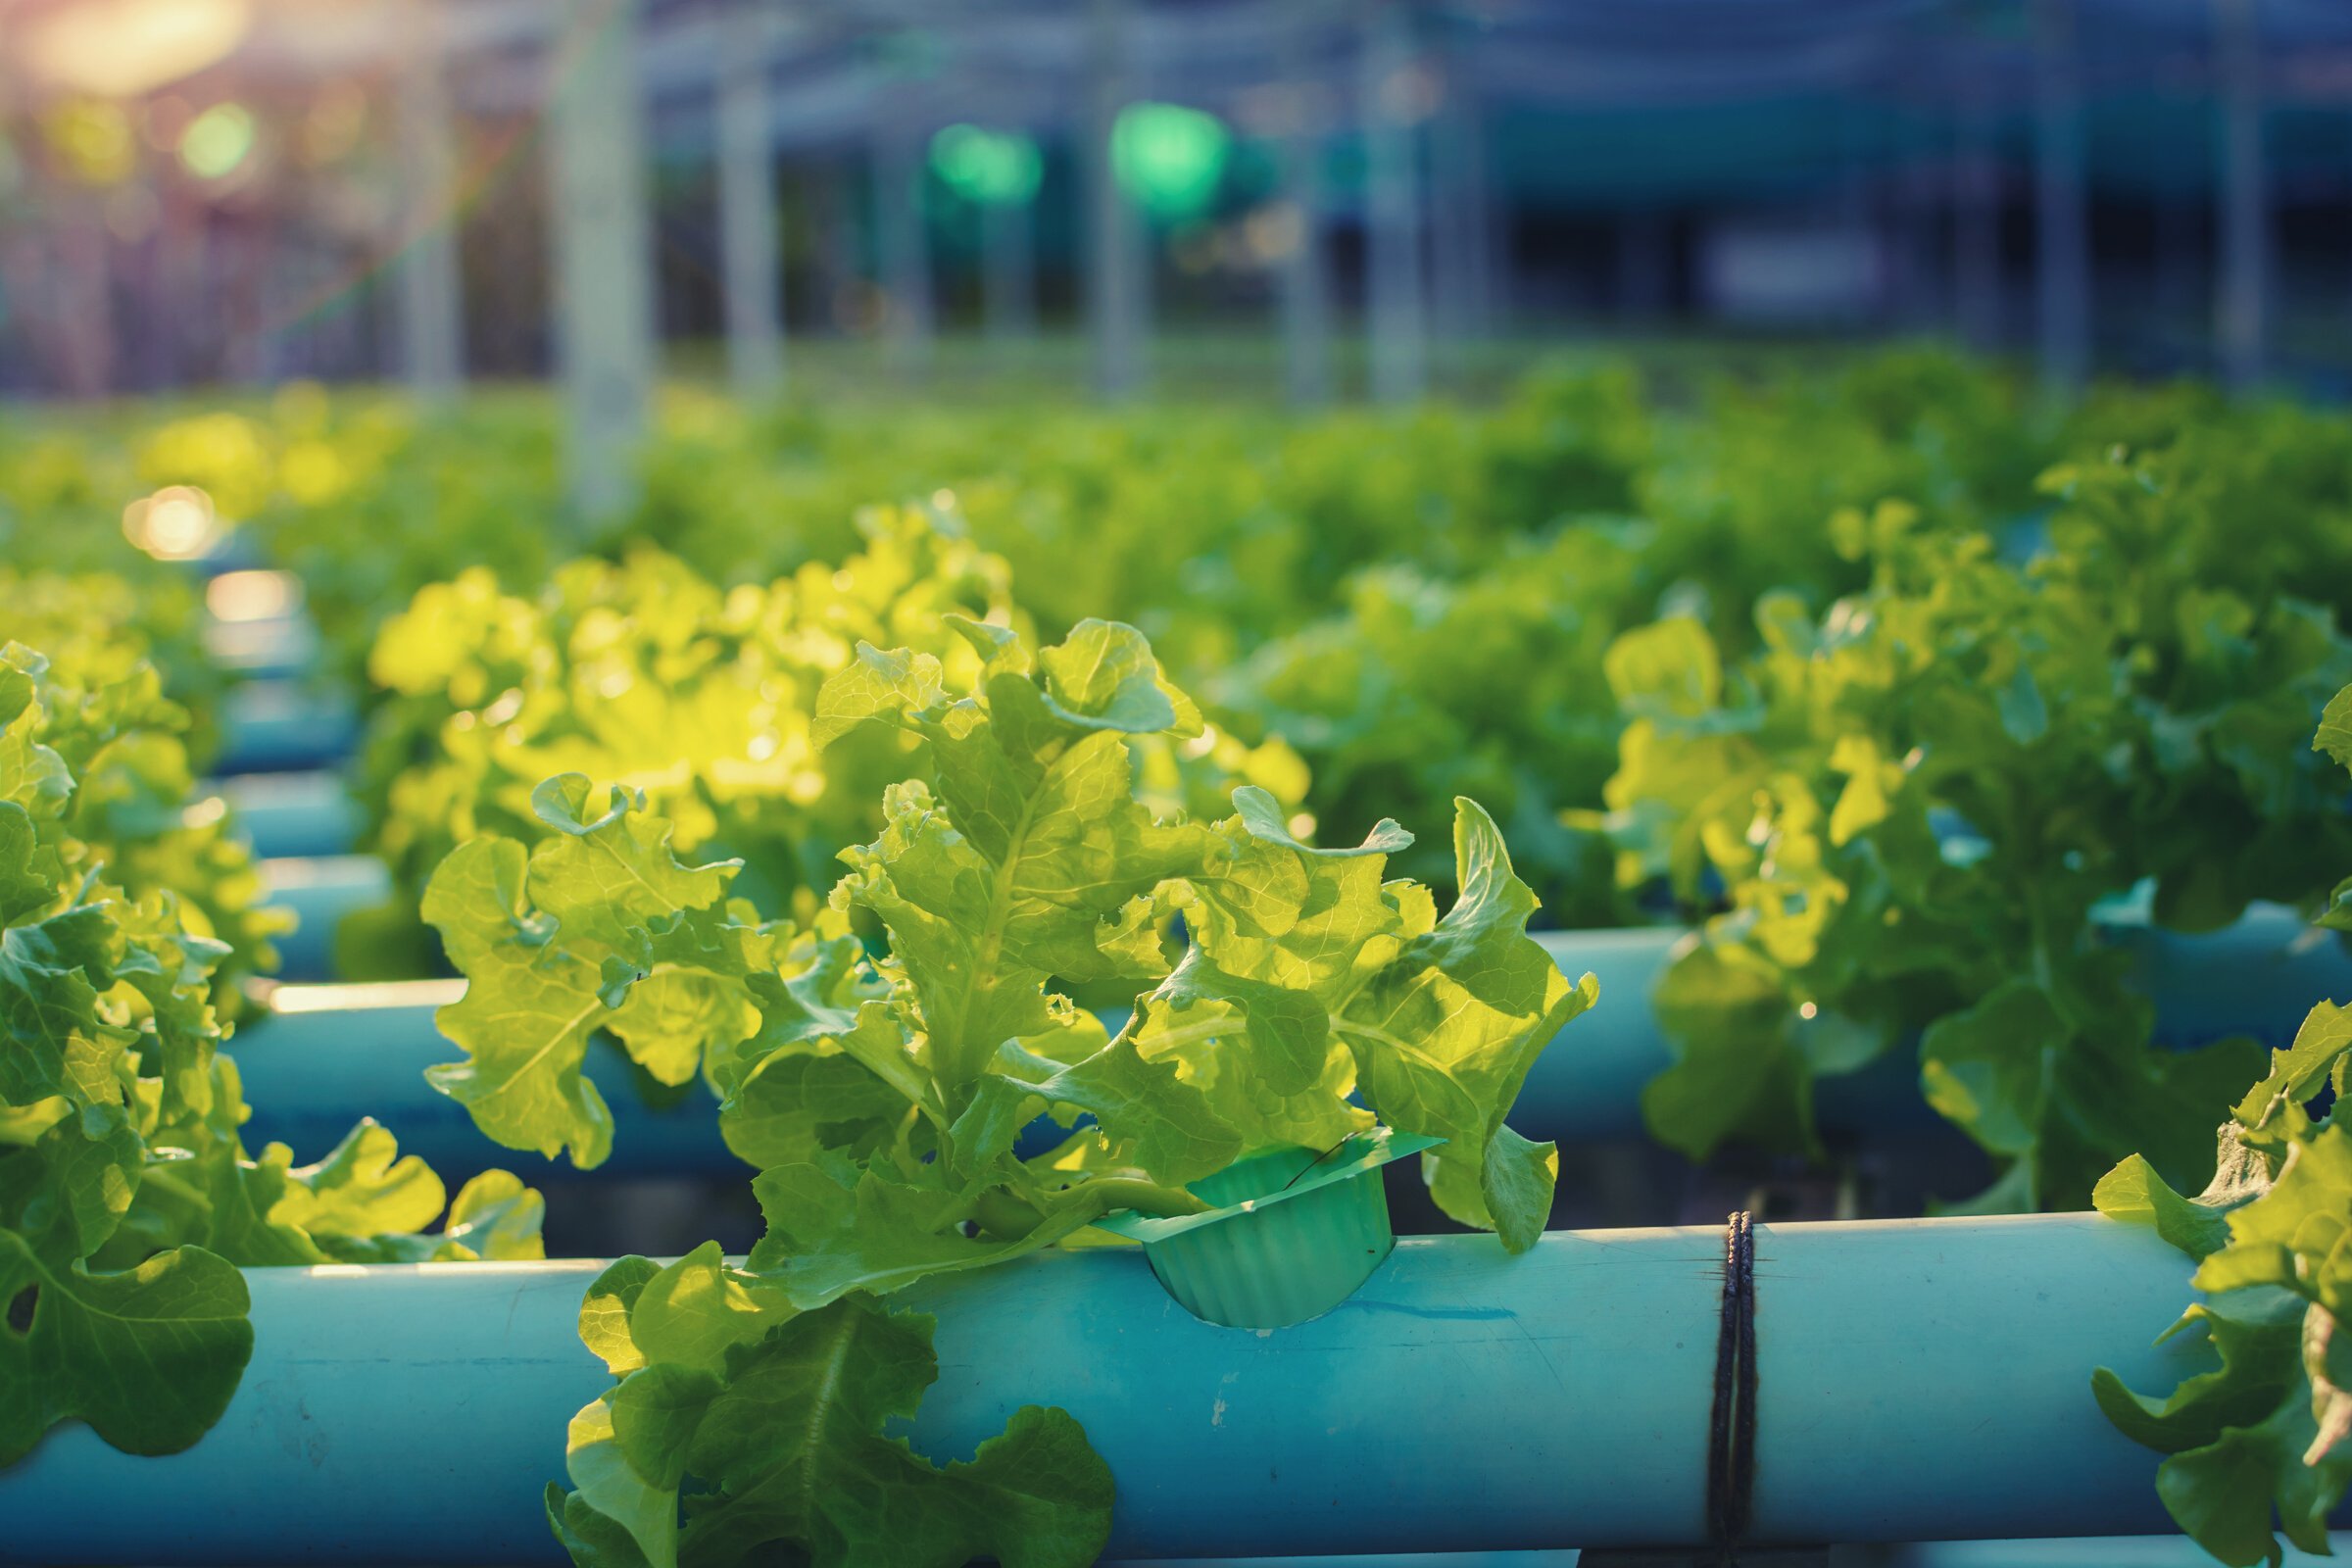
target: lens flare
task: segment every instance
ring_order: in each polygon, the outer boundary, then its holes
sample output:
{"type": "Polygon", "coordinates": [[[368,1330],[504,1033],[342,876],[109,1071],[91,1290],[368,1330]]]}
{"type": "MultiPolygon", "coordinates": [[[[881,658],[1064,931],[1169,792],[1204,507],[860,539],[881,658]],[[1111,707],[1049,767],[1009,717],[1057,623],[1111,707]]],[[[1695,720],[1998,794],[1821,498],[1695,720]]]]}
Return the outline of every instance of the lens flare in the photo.
{"type": "Polygon", "coordinates": [[[214,65],[236,50],[255,23],[255,0],[76,0],[74,4],[52,7],[11,26],[24,26],[22,57],[33,76],[76,92],[117,99],[135,98],[214,65]]]}

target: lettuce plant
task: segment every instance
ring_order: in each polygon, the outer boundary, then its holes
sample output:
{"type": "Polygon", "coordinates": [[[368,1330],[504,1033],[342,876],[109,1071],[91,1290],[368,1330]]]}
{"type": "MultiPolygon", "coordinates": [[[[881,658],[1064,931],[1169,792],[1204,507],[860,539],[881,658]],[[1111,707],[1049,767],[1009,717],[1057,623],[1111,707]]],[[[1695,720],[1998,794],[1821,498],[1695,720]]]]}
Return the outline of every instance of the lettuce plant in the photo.
{"type": "Polygon", "coordinates": [[[198,799],[186,742],[191,716],[167,691],[157,666],[139,656],[140,645],[104,635],[69,637],[60,654],[25,660],[20,672],[34,684],[37,700],[25,710],[30,740],[56,756],[75,786],[60,803],[59,830],[73,839],[79,861],[105,864],[109,880],[135,899],[168,889],[177,898],[181,922],[190,933],[224,944],[214,969],[215,1003],[233,1017],[241,1006],[240,982],[276,966],[272,939],[290,929],[290,915],[266,906],[258,865],[219,799],[198,799]]]}
{"type": "MultiPolygon", "coordinates": [[[[2157,1470],[2157,1491],[2179,1525],[2223,1562],[2241,1568],[2281,1561],[2273,1520],[2298,1548],[2321,1555],[2328,1551],[2328,1520],[2352,1484],[2352,1348],[2334,1338],[2352,1304],[2352,1131],[2335,1121],[2352,1074],[2352,1009],[2324,1002],[2313,1008],[2289,1049],[2272,1053],[2269,1073],[2232,1105],[2222,1125],[2214,1181],[2198,1198],[2183,1198],[2143,1156],[2132,1154],[2098,1183],[2093,1199],[2108,1216],[2150,1228],[2198,1262],[2193,1283],[2203,1295],[2164,1336],[2196,1335],[2212,1349],[2211,1364],[2160,1397],[2136,1394],[2104,1367],[2093,1378],[2098,1403],[2120,1430],[2167,1456],[2157,1470]]],[[[2315,747],[2352,768],[2352,687],[2329,702],[2315,747]]],[[[2321,923],[2343,931],[2352,925],[2340,903],[2321,923]]]]}
{"type": "Polygon", "coordinates": [[[768,922],[729,889],[735,866],[682,862],[669,825],[621,789],[596,813],[586,778],[559,776],[536,793],[550,835],[533,847],[492,836],[460,847],[436,873],[425,907],[470,984],[439,1021],[468,1056],[434,1073],[494,1139],[592,1165],[610,1150],[612,1119],[580,1064],[593,1031],[606,1029],[655,1077],[710,1081],[728,1144],[751,1165],[768,1232],[740,1268],[707,1249],[667,1268],[624,1260],[592,1292],[582,1329],[622,1381],[572,1423],[570,1494],[550,1499],[557,1526],[581,1561],[727,1562],[779,1543],[821,1562],[863,1560],[886,1551],[879,1498],[905,1496],[923,1544],[887,1544],[892,1561],[1086,1562],[1107,1527],[1108,1483],[1066,1414],[1025,1410],[969,1466],[936,1470],[879,1433],[929,1382],[926,1324],[887,1313],[873,1298],[939,1274],[991,1266],[1068,1239],[1110,1211],[1200,1212],[1186,1185],[1264,1147],[1327,1147],[1375,1122],[1446,1140],[1424,1158],[1433,1197],[1448,1213],[1522,1251],[1540,1235],[1550,1204],[1557,1150],[1517,1136],[1503,1119],[1537,1054],[1597,993],[1592,977],[1571,984],[1524,931],[1536,905],[1483,809],[1456,803],[1457,902],[1442,917],[1427,888],[1384,874],[1410,838],[1390,821],[1348,850],[1305,844],[1267,793],[1245,785],[1219,822],[1158,817],[1136,798],[1131,746],[1200,733],[1202,721],[1132,627],[1093,620],[1037,654],[1005,627],[951,616],[972,658],[960,682],[930,653],[862,647],[818,696],[811,735],[820,748],[878,726],[911,745],[928,774],[888,788],[878,837],[849,851],[828,910],[807,926],[768,922]],[[1108,981],[1138,994],[1116,1035],[1055,988],[1108,981]],[[878,920],[889,950],[874,957],[848,932],[853,911],[878,920]],[[1034,1489],[1022,1509],[990,1500],[1022,1485],[1034,1489]]]}
{"type": "MultiPolygon", "coordinates": [[[[219,739],[220,710],[230,681],[205,648],[203,600],[176,568],[140,556],[113,529],[87,530],[105,542],[110,569],[74,571],[0,564],[0,605],[5,605],[7,637],[45,653],[54,668],[92,688],[122,683],[141,664],[151,666],[179,713],[176,727],[196,766],[209,765],[219,739]]],[[[20,541],[8,539],[9,562],[44,559],[44,549],[19,549],[20,541]]]]}
{"type": "MultiPolygon", "coordinates": [[[[1559,813],[1596,801],[1613,764],[1622,721],[1600,673],[1606,652],[1617,634],[1647,617],[1657,585],[1644,580],[1643,554],[1655,532],[1630,520],[1585,520],[1567,524],[1544,546],[1515,541],[1476,571],[1451,579],[1401,564],[1361,573],[1350,583],[1345,612],[1268,644],[1208,687],[1219,722],[1254,738],[1279,735],[1307,761],[1314,814],[1329,824],[1369,824],[1385,810],[1470,795],[1491,805],[1509,832],[1521,873],[1543,893],[1547,912],[1559,924],[1582,927],[1623,924],[1631,912],[1613,893],[1606,843],[1595,833],[1563,827],[1559,813]]],[[[1452,869],[1442,846],[1409,852],[1404,869],[1442,886],[1452,869]]]]}
{"type": "Polygon", "coordinates": [[[2152,877],[2158,911],[2220,924],[2255,898],[2317,898],[2310,857],[2278,853],[2281,845],[2346,843],[2335,786],[2277,758],[2352,667],[2352,652],[2325,612],[2282,599],[2258,607],[2212,592],[2180,599],[2154,633],[2119,621],[2119,586],[2063,556],[2021,568],[1997,559],[1985,536],[1922,531],[1911,509],[1890,505],[1838,520],[1842,547],[1872,564],[1873,586],[1813,616],[1789,596],[1768,593],[1755,608],[1761,652],[1730,669],[1697,622],[1671,619],[1621,637],[1605,666],[1629,719],[1606,800],[1627,882],[1666,878],[1691,906],[1721,898],[1700,944],[1672,965],[1655,1000],[1680,1057],[1644,1094],[1645,1116],[1659,1137],[1697,1155],[1735,1139],[1796,1152],[1814,1149],[1810,1088],[1917,1037],[1924,1096],[1997,1159],[2001,1179],[1979,1202],[2002,1210],[2080,1205],[2100,1172],[2134,1147],[2192,1187],[2209,1175],[2208,1106],[2251,1069],[2251,1045],[2236,1040],[2190,1053],[2156,1049],[2149,1006],[2126,985],[2129,957],[2097,935],[2097,904],[2152,877]]]}
{"type": "Polygon", "coordinates": [[[93,760],[93,781],[110,777],[109,745],[79,746],[120,706],[151,699],[154,672],[142,666],[96,695],[49,685],[41,657],[12,643],[0,655],[0,1465],[21,1458],[55,1422],[79,1417],[115,1446],[138,1453],[172,1452],[196,1441],[225,1407],[252,1348],[245,1287],[236,1265],[539,1256],[539,1196],[505,1172],[485,1172],[459,1195],[439,1235],[421,1233],[444,1213],[442,1182],[370,1121],[319,1163],[297,1168],[283,1145],[249,1158],[237,1132],[247,1113],[215,1001],[215,970],[230,950],[193,924],[189,907],[169,884],[125,889],[103,844],[78,837],[99,785],[76,777],[70,758],[93,760]],[[51,701],[80,704],[72,721],[51,719],[51,701]]]}
{"type": "MultiPolygon", "coordinates": [[[[1004,563],[974,545],[952,514],[910,508],[869,510],[861,519],[865,548],[835,565],[813,563],[769,583],[721,587],[671,556],[642,550],[620,564],[591,559],[566,564],[537,596],[506,593],[486,570],[428,587],[385,626],[370,659],[372,676],[395,696],[376,713],[366,763],[367,793],[380,803],[370,844],[389,860],[405,893],[385,914],[360,922],[343,944],[354,975],[401,962],[420,968],[413,912],[429,871],[458,844],[484,833],[526,839],[549,831],[534,810],[533,792],[548,776],[579,772],[641,792],[683,853],[722,854],[744,862],[737,892],[805,921],[820,906],[840,850],[874,831],[884,787],[917,765],[911,743],[881,728],[819,747],[810,718],[823,681],[852,662],[860,641],[926,652],[957,679],[977,672],[977,657],[942,618],[953,613],[1016,620],[1004,563]]],[[[1170,808],[1200,800],[1206,784],[1242,778],[1273,784],[1293,800],[1305,783],[1288,750],[1202,735],[1191,746],[1154,745],[1144,762],[1155,801],[1170,808]]]]}
{"type": "Polygon", "coordinates": [[[641,550],[620,564],[587,558],[561,567],[541,593],[511,594],[481,568],[426,588],[385,626],[370,656],[370,676],[393,697],[376,713],[365,760],[365,793],[379,804],[369,843],[395,868],[397,920],[371,920],[350,948],[356,960],[400,952],[389,925],[411,919],[428,873],[456,845],[484,832],[523,838],[546,831],[532,811],[533,789],[555,773],[583,772],[642,791],[687,852],[717,845],[747,863],[747,891],[806,918],[821,898],[835,852],[869,831],[874,800],[904,766],[903,748],[880,741],[821,756],[810,741],[808,714],[823,679],[850,661],[859,639],[921,647],[951,658],[963,646],[939,624],[943,612],[1008,612],[1004,565],[973,547],[951,521],[908,510],[871,514],[865,550],[835,567],[817,564],[768,584],[724,588],[660,551],[641,550]]]}

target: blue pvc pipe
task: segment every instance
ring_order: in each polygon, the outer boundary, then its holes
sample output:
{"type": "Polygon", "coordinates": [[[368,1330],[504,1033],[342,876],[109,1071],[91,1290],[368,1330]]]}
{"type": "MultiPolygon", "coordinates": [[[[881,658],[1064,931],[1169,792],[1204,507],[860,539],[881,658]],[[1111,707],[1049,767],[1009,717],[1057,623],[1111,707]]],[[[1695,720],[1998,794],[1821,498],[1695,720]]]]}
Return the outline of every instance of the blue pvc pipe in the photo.
{"type": "MultiPolygon", "coordinates": [[[[2188,935],[2163,929],[2136,906],[2118,906],[2100,916],[2103,935],[2133,956],[2131,983],[2155,1005],[2158,1044],[2187,1050],[2232,1035],[2248,1035],[2269,1049],[2285,1049],[2317,1002],[2352,1000],[2352,953],[2334,933],[2314,928],[2291,906],[2256,903],[2238,922],[2219,931],[2188,935]]],[[[1539,939],[1566,974],[1596,973],[1601,1004],[1570,1026],[1531,1072],[1512,1121],[1533,1136],[1566,1140],[1623,1135],[1643,1085],[1674,1060],[1664,1031],[1646,1003],[1677,948],[1690,933],[1674,926],[1624,930],[1539,933],[1539,939]]],[[[1820,1082],[1818,1107],[1824,1127],[1886,1125],[1890,1111],[1924,1110],[1908,1052],[1896,1051],[1860,1072],[1820,1082]]]]}
{"type": "MultiPolygon", "coordinates": [[[[1110,1558],[1471,1551],[1701,1543],[1723,1242],[1718,1229],[1554,1233],[1516,1260],[1483,1236],[1405,1240],[1353,1298],[1319,1319],[1280,1332],[1214,1329],[1176,1307],[1133,1251],[1059,1253],[922,1286],[897,1299],[938,1314],[940,1372],[909,1434],[916,1449],[942,1461],[966,1454],[1023,1402],[1058,1404],[1077,1416],[1119,1481],[1110,1558]]],[[[2148,1232],[2086,1215],[1759,1226],[1757,1240],[1758,1435],[1752,1540],[1759,1544],[2163,1532],[2151,1455],[2109,1427],[2088,1393],[2091,1367],[2111,1364],[2135,1388],[2168,1388],[2195,1366],[2190,1346],[2151,1344],[2187,1298],[2188,1261],[2148,1232]]],[[[84,1427],[58,1431],[0,1480],[0,1556],[22,1562],[320,1564],[560,1561],[541,1513],[540,1489],[561,1474],[564,1421],[609,1383],[575,1337],[578,1300],[597,1263],[253,1271],[254,1359],[223,1420],[190,1451],[157,1460],[116,1454],[84,1427]]]]}
{"type": "Polygon", "coordinates": [[[264,860],[260,865],[267,905],[292,911],[299,922],[294,932],[275,941],[280,960],[278,974],[289,981],[321,981],[334,973],[334,936],[341,919],[355,910],[382,905],[394,895],[388,867],[372,857],[333,856],[264,860]]]}
{"type": "Polygon", "coordinates": [[[253,678],[284,679],[298,677],[318,664],[322,643],[316,625],[305,612],[296,612],[243,620],[223,620],[208,616],[203,633],[206,652],[216,666],[253,678]]]}
{"type": "Polygon", "coordinates": [[[341,856],[348,852],[363,824],[361,812],[338,774],[320,771],[231,775],[218,780],[211,786],[228,805],[236,826],[260,857],[276,858],[341,856]]]}
{"type": "Polygon", "coordinates": [[[2322,1000],[2352,1002],[2352,953],[2335,932],[2312,926],[2296,909],[2276,904],[2256,904],[2232,926],[2209,933],[2185,934],[2166,930],[2138,910],[2114,910],[2108,932],[2135,956],[2131,983],[2156,1003],[2158,1034],[2164,1044],[2185,1050],[2232,1035],[2247,1034],[2272,1050],[2287,1048],[2311,1007],[2322,1000]]]}
{"type": "MultiPolygon", "coordinates": [[[[1886,1558],[1881,1568],[2215,1568],[2215,1559],[2191,1539],[2183,1536],[2167,1540],[2114,1538],[2062,1541],[1996,1541],[1919,1544],[1886,1558]]],[[[2332,1556],[2312,1555],[2282,1541],[2281,1568],[2321,1568],[2325,1564],[2338,1564],[2352,1547],[2352,1534],[2338,1532],[2331,1534],[2332,1556]]],[[[1229,1562],[1219,1568],[1239,1568],[1229,1562]]]]}
{"type": "Polygon", "coordinates": [[[213,766],[221,774],[294,771],[333,766],[347,758],[358,744],[360,729],[356,707],[347,696],[318,691],[306,682],[287,679],[265,679],[244,682],[231,688],[223,704],[222,748],[213,766]]]}
{"type": "MultiPolygon", "coordinates": [[[[464,981],[411,981],[376,985],[277,988],[268,1019],[237,1034],[231,1047],[253,1113],[244,1130],[248,1145],[285,1142],[302,1161],[318,1157],[347,1134],[360,1115],[373,1115],[396,1135],[404,1152],[418,1154],[452,1182],[497,1165],[532,1181],[579,1175],[567,1161],[552,1161],[532,1152],[505,1150],[479,1132],[464,1104],[432,1089],[423,1079],[424,1068],[465,1055],[434,1029],[432,1011],[463,995],[464,981]]],[[[748,1176],[748,1168],[728,1152],[718,1132],[716,1102],[699,1079],[676,1106],[658,1110],[646,1104],[619,1051],[601,1043],[590,1050],[585,1069],[612,1108],[617,1127],[612,1157],[598,1173],[615,1176],[716,1174],[748,1176]]]]}
{"type": "MultiPolygon", "coordinates": [[[[459,1054],[432,1024],[432,1008],[460,994],[459,981],[412,987],[287,987],[274,1015],[237,1037],[235,1050],[254,1110],[253,1136],[285,1141],[305,1159],[325,1151],[360,1113],[375,1114],[431,1163],[465,1171],[501,1159],[460,1109],[422,1081],[423,1068],[459,1054]]],[[[1601,1005],[1571,1024],[1531,1072],[1512,1116],[1513,1126],[1530,1137],[1581,1143],[1641,1136],[1641,1088],[1673,1059],[1647,999],[1684,931],[1651,929],[1543,934],[1542,941],[1568,973],[1595,972],[1601,984],[1601,1005]]],[[[2228,1028],[2282,1046],[2316,1001],[2352,997],[2352,963],[2332,938],[2309,947],[2293,911],[2267,906],[2228,932],[2183,938],[2145,927],[2118,927],[2116,937],[2145,955],[2139,971],[2168,1032],[2200,1044],[2225,1017],[2228,1028]]],[[[606,1174],[739,1174],[742,1169],[709,1126],[712,1102],[699,1085],[674,1111],[648,1110],[617,1057],[600,1049],[589,1065],[613,1111],[616,1137],[606,1174]]],[[[1860,1131],[1932,1125],[1936,1119],[1920,1095],[1910,1053],[1896,1050],[1864,1071],[1821,1082],[1816,1110],[1825,1129],[1860,1131]]],[[[554,1172],[529,1155],[517,1155],[519,1165],[554,1172]]]]}

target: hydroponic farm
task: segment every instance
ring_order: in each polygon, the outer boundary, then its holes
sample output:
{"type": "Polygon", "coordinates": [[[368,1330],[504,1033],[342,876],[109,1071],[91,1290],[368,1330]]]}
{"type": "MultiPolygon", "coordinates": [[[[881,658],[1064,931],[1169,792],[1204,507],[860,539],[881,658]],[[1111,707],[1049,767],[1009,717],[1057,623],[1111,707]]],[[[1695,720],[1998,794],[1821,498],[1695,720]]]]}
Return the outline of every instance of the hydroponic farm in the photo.
{"type": "Polygon", "coordinates": [[[2332,1119],[2352,1070],[2352,4],[2278,0],[0,0],[0,1564],[131,1568],[2283,1568],[2352,1540],[2352,1129],[2332,1119]]]}

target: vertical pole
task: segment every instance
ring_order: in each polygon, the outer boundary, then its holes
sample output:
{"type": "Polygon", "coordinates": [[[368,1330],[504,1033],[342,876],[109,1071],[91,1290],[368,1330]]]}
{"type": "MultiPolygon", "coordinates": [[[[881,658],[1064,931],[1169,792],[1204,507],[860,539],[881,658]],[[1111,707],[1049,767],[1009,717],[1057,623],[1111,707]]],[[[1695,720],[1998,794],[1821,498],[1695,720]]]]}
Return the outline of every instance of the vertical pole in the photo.
{"type": "Polygon", "coordinates": [[[923,204],[923,145],[913,123],[895,105],[876,134],[872,164],[879,270],[885,294],[883,324],[885,357],[894,374],[918,375],[928,363],[933,318],[928,228],[923,204]]]}
{"type": "Polygon", "coordinates": [[[732,0],[723,15],[719,35],[715,123],[724,313],[730,381],[738,395],[750,398],[769,397],[780,389],[784,373],[784,340],[779,301],[780,242],[771,155],[772,144],[764,0],[732,0]]]}
{"type": "Polygon", "coordinates": [[[2035,0],[2037,143],[2036,150],[2036,245],[2038,338],[2044,391],[2059,398],[2071,397],[2086,376],[2090,355],[2090,310],[2081,94],[2077,72],[2072,0],[2035,0]]]}
{"type": "Polygon", "coordinates": [[[837,334],[845,320],[852,316],[862,281],[858,256],[858,237],[852,177],[843,159],[829,158],[808,168],[803,177],[807,181],[808,221],[811,227],[813,286],[817,304],[812,314],[821,331],[837,334]]]}
{"type": "Polygon", "coordinates": [[[1372,396],[1381,403],[1408,402],[1421,396],[1426,380],[1426,330],[1421,250],[1421,202],[1410,75],[1414,63],[1413,19],[1403,0],[1365,0],[1359,96],[1366,147],[1368,292],[1372,396]]]}
{"type": "Polygon", "coordinates": [[[1036,203],[1034,197],[990,202],[981,210],[985,330],[990,339],[1000,344],[1016,344],[1035,337],[1037,325],[1035,242],[1036,203]]]}
{"type": "Polygon", "coordinates": [[[1332,394],[1332,355],[1322,138],[1302,128],[1294,128],[1281,141],[1280,176],[1293,221],[1292,243],[1280,261],[1279,305],[1288,396],[1294,404],[1310,407],[1328,403],[1332,394]]]}
{"type": "Polygon", "coordinates": [[[420,0],[412,9],[396,91],[395,115],[403,208],[396,303],[403,376],[414,395],[431,402],[449,397],[464,380],[463,284],[458,248],[453,112],[448,87],[445,0],[420,0]]]}
{"type": "Polygon", "coordinates": [[[1477,97],[1475,80],[1458,65],[1448,74],[1446,106],[1434,133],[1433,297],[1442,336],[1449,342],[1457,362],[1473,341],[1489,331],[1489,243],[1492,221],[1484,107],[1477,97]]]}
{"type": "Polygon", "coordinates": [[[643,437],[658,359],[641,93],[634,63],[640,0],[560,0],[562,21],[548,104],[559,342],[568,422],[566,466],[573,503],[592,515],[622,510],[633,500],[635,449],[643,437]]]}
{"type": "Polygon", "coordinates": [[[2256,0],[2215,0],[2216,57],[2222,120],[2220,183],[2222,231],[2221,270],[2215,305],[2215,332],[2223,376],[2229,386],[2241,392],[2256,386],[2264,375],[2270,260],[2262,114],[2262,56],[2256,0]]]}
{"type": "Polygon", "coordinates": [[[1280,259],[1278,298],[1288,398],[1297,406],[1313,407],[1328,403],[1332,394],[1332,352],[1327,242],[1327,209],[1323,106],[1313,90],[1302,37],[1295,41],[1288,74],[1286,119],[1280,138],[1278,175],[1284,203],[1291,219],[1291,243],[1280,259]]]}
{"type": "Polygon", "coordinates": [[[1091,0],[1086,164],[1088,198],[1088,310],[1095,383],[1100,396],[1116,401],[1134,395],[1145,378],[1144,318],[1147,310],[1141,216],[1120,186],[1111,147],[1117,120],[1129,97],[1128,69],[1130,0],[1091,0]]]}
{"type": "Polygon", "coordinates": [[[65,214],[62,221],[52,220],[50,297],[39,306],[57,324],[59,386],[72,398],[94,399],[106,395],[114,384],[115,364],[109,239],[98,198],[84,190],[58,204],[65,214]]]}
{"type": "Polygon", "coordinates": [[[1991,350],[2002,338],[2000,231],[2001,172],[1996,144],[1996,116],[1990,94],[1982,80],[1972,80],[1962,91],[1955,122],[1955,145],[1952,169],[1952,266],[1956,326],[1962,342],[1978,350],[1991,350]]]}

